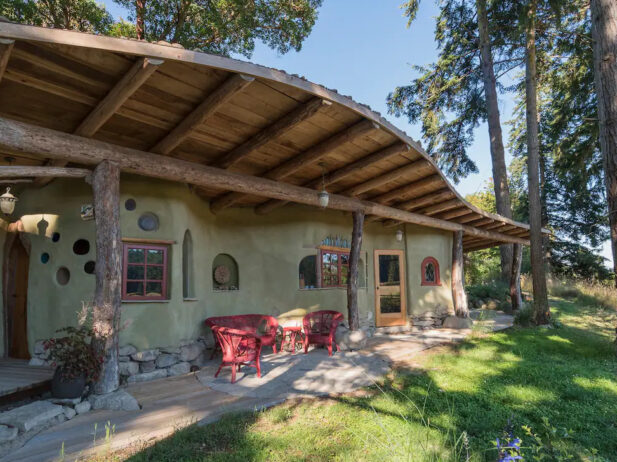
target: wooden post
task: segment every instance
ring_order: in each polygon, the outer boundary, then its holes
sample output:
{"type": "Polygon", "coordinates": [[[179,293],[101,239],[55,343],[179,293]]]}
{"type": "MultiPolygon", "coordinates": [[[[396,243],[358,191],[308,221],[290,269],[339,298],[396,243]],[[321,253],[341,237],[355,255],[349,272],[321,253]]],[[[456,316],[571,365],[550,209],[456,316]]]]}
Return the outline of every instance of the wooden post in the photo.
{"type": "Polygon", "coordinates": [[[510,293],[512,309],[514,311],[519,310],[522,306],[522,302],[520,281],[520,277],[522,258],[522,246],[519,244],[513,244],[513,255],[511,276],[510,283],[510,293]]]}
{"type": "Polygon", "coordinates": [[[452,258],[451,283],[454,309],[457,317],[467,318],[469,314],[466,295],[464,290],[463,279],[464,275],[463,266],[463,244],[462,240],[463,236],[463,231],[455,231],[453,234],[452,258]]]}
{"type": "Polygon", "coordinates": [[[353,211],[353,227],[350,254],[349,263],[349,270],[347,286],[347,302],[349,327],[351,331],[355,331],[359,329],[358,296],[357,292],[358,286],[358,267],[360,256],[362,242],[364,218],[364,211],[353,211]]]}
{"type": "Polygon", "coordinates": [[[104,160],[94,170],[92,182],[94,201],[96,240],[95,290],[93,312],[95,335],[93,342],[94,349],[103,359],[99,380],[95,385],[95,393],[103,394],[112,392],[119,388],[118,339],[120,323],[122,267],[122,246],[119,221],[119,193],[120,169],[117,164],[104,160]]]}

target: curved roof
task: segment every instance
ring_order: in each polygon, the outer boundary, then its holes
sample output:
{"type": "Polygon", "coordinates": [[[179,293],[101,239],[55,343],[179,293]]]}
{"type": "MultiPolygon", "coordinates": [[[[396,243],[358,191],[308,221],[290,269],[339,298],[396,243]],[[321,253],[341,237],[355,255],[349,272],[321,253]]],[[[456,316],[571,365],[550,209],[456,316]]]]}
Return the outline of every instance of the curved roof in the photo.
{"type": "MultiPolygon", "coordinates": [[[[244,174],[319,189],[324,181],[332,192],[516,238],[528,239],[529,229],[527,225],[476,208],[461,197],[421,146],[370,108],[327,88],[275,69],[224,57],[186,50],[175,45],[152,43],[0,22],[0,72],[0,115],[6,117],[131,148],[163,154],[244,174]],[[1,58],[3,49],[7,61],[4,73],[1,58]]],[[[210,201],[214,212],[230,206],[251,206],[260,214],[281,206],[285,202],[213,188],[200,188],[199,193],[210,201]]],[[[466,251],[499,244],[499,239],[466,235],[464,239],[466,251]]],[[[44,158],[19,157],[19,164],[38,165],[49,163],[44,158]]],[[[386,226],[399,224],[392,220],[382,220],[386,226]]]]}

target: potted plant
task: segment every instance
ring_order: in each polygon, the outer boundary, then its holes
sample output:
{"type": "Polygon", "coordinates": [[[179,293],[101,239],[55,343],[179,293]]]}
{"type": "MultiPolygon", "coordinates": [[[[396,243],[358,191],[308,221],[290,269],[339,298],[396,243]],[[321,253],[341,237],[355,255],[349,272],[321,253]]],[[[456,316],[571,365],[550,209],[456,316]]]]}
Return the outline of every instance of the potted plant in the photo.
{"type": "Polygon", "coordinates": [[[82,397],[86,384],[96,381],[100,372],[100,367],[103,360],[102,356],[96,354],[91,344],[93,333],[91,327],[82,326],[76,327],[66,327],[58,330],[57,332],[65,335],[61,337],[47,340],[44,345],[49,350],[52,366],[56,367],[51,386],[53,396],[59,398],[75,398],[82,397]]]}

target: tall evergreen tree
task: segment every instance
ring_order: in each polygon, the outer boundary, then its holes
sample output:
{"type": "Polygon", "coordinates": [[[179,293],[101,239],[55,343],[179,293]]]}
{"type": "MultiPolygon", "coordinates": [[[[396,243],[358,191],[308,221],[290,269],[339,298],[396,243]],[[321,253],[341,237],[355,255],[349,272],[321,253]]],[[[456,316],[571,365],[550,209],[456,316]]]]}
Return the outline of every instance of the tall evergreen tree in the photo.
{"type": "Polygon", "coordinates": [[[165,0],[114,0],[130,11],[129,19],[136,23],[136,33],[138,38],[153,41],[165,41],[181,44],[187,48],[225,55],[237,53],[250,57],[258,39],[282,54],[292,49],[299,50],[303,41],[310,33],[315,23],[322,0],[256,0],[249,2],[242,0],[183,0],[172,2],[165,0]]]}

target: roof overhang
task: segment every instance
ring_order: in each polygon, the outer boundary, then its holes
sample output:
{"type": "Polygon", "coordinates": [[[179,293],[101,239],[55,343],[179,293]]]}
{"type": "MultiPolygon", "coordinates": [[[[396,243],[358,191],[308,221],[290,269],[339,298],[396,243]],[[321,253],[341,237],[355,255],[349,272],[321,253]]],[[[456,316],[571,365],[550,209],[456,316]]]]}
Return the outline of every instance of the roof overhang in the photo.
{"type": "MultiPolygon", "coordinates": [[[[333,199],[330,207],[342,210],[364,209],[371,221],[383,221],[386,227],[408,222],[450,230],[463,230],[465,250],[474,250],[509,242],[528,244],[529,226],[479,209],[463,199],[420,145],[369,108],[324,87],[277,70],[237,60],[187,50],[175,46],[0,22],[0,143],[0,149],[18,159],[13,165],[88,166],[102,159],[81,156],[75,149],[53,151],[52,142],[71,143],[110,154],[115,149],[127,157],[123,170],[157,177],[157,163],[168,162],[201,172],[211,180],[175,178],[196,185],[201,196],[209,200],[214,213],[231,206],[253,207],[259,213],[266,213],[289,202],[317,205],[315,190],[321,189],[324,182],[333,199]],[[151,172],[133,168],[138,158],[155,166],[151,172]],[[238,181],[265,189],[236,187],[238,181]]],[[[49,180],[36,178],[33,183],[43,185],[49,180]]]]}

